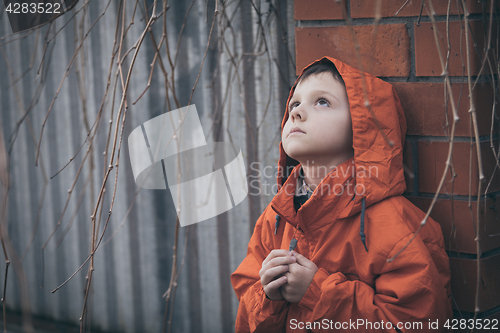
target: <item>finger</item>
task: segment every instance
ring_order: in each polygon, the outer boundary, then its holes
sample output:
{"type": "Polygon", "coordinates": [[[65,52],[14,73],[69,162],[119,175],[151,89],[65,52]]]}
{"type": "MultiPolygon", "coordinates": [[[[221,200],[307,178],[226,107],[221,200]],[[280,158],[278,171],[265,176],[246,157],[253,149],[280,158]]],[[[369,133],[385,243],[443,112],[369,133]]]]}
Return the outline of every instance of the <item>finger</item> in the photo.
{"type": "Polygon", "coordinates": [[[286,284],[287,280],[286,276],[283,276],[269,283],[264,287],[264,291],[267,293],[271,292],[269,291],[274,291],[278,289],[285,284],[286,284]]]}
{"type": "Polygon", "coordinates": [[[292,293],[295,287],[290,284],[290,278],[286,273],[284,276],[286,279],[286,284],[285,282],[282,286],[281,284],[280,290],[284,298],[286,294],[292,293]]]}
{"type": "Polygon", "coordinates": [[[296,257],[291,255],[287,255],[289,256],[281,257],[277,257],[270,260],[265,266],[269,268],[278,266],[282,265],[286,265],[291,264],[296,262],[296,257]]]}
{"type": "Polygon", "coordinates": [[[297,260],[296,262],[300,265],[308,268],[312,268],[316,265],[314,263],[302,255],[296,252],[297,251],[292,251],[293,256],[295,256],[297,260]]]}
{"type": "Polygon", "coordinates": [[[290,251],[289,251],[282,249],[275,249],[270,252],[263,262],[263,265],[267,264],[268,262],[274,258],[278,257],[289,256],[291,255],[290,251]]]}
{"type": "Polygon", "coordinates": [[[283,298],[288,299],[296,289],[296,286],[293,286],[290,281],[291,276],[289,276],[289,273],[288,273],[283,276],[286,278],[286,284],[285,282],[282,286],[281,284],[280,291],[281,293],[283,298]]]}
{"type": "Polygon", "coordinates": [[[272,281],[278,276],[288,271],[288,265],[281,265],[283,266],[279,266],[271,268],[262,272],[261,278],[261,282],[264,286],[268,284],[272,281]]]}
{"type": "MultiPolygon", "coordinates": [[[[302,270],[304,270],[304,266],[301,265],[297,263],[293,263],[293,264],[288,265],[288,273],[292,275],[293,275],[302,270]]],[[[290,281],[290,277],[288,280],[290,281]]]]}

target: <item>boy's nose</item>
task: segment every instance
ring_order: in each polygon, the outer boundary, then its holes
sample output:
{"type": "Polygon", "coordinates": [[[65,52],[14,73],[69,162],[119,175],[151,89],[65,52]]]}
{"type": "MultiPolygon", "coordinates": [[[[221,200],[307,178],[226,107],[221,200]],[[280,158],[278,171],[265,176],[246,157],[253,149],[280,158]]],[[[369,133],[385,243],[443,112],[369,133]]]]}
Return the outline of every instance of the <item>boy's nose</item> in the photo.
{"type": "Polygon", "coordinates": [[[292,117],[292,120],[296,120],[294,119],[297,118],[301,120],[303,120],[304,114],[301,107],[299,106],[295,106],[290,112],[290,117],[292,117]]]}

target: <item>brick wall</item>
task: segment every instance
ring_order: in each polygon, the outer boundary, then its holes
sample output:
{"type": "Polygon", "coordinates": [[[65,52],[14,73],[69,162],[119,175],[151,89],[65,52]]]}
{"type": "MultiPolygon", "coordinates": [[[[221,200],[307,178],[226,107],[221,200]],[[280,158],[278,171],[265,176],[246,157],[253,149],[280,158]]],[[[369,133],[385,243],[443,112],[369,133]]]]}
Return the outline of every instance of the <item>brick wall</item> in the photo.
{"type": "MultiPolygon", "coordinates": [[[[404,162],[410,172],[406,173],[407,189],[404,195],[425,212],[430,205],[445,167],[449,146],[452,113],[449,101],[445,101],[445,87],[431,20],[424,8],[420,16],[422,1],[412,0],[395,16],[405,0],[383,0],[380,21],[374,37],[374,17],[376,1],[354,0],[338,2],[333,0],[294,0],[296,52],[296,74],[309,63],[324,55],[330,55],[358,68],[356,55],[348,26],[342,15],[342,5],[347,7],[359,45],[363,66],[367,71],[392,83],[397,91],[405,111],[408,127],[404,157],[404,162]]],[[[490,144],[490,132],[492,127],[493,87],[490,78],[490,68],[487,64],[481,71],[481,62],[484,52],[485,38],[483,13],[489,12],[490,2],[468,1],[466,5],[470,15],[470,29],[473,37],[467,45],[462,21],[463,9],[457,9],[456,1],[451,1],[449,25],[447,21],[448,1],[433,1],[438,32],[444,40],[442,51],[446,57],[448,29],[450,47],[448,72],[452,83],[453,96],[460,119],[456,127],[453,151],[453,163],[456,176],[453,182],[449,172],[430,216],[441,224],[450,260],[454,313],[457,318],[469,318],[475,310],[477,260],[476,233],[476,210],[478,203],[478,165],[474,137],[469,109],[467,70],[461,63],[466,61],[467,46],[471,55],[471,72],[474,80],[479,76],[479,83],[474,86],[473,95],[475,100],[485,181],[482,185],[480,200],[481,218],[481,282],[478,318],[500,318],[500,199],[500,176],[490,144]]],[[[498,118],[493,125],[493,144],[498,151],[498,118]]],[[[498,43],[495,34],[492,39],[498,43]]],[[[499,6],[496,1],[497,16],[499,6]]]]}

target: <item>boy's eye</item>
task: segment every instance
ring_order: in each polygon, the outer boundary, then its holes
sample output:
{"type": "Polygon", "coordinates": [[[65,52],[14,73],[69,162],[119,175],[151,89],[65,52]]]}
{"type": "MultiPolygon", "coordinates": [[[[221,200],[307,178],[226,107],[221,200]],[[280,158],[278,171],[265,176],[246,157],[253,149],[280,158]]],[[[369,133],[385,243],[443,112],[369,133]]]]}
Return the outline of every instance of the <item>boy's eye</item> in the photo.
{"type": "Polygon", "coordinates": [[[293,110],[293,108],[294,108],[300,104],[298,102],[294,102],[292,103],[291,103],[289,108],[289,112],[293,110]]]}
{"type": "Polygon", "coordinates": [[[329,104],[328,100],[327,100],[323,98],[319,98],[316,103],[318,105],[330,106],[329,105],[329,104]]]}

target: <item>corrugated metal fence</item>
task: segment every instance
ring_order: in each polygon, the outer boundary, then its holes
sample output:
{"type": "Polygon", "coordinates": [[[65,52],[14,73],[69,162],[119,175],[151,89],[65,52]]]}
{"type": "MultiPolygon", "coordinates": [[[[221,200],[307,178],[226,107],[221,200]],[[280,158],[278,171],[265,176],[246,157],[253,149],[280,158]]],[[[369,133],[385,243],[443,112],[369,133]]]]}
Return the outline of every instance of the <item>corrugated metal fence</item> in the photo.
{"type": "MultiPolygon", "coordinates": [[[[146,25],[141,13],[143,2],[107,1],[79,1],[76,8],[57,19],[53,25],[46,25],[30,33],[23,32],[4,38],[12,33],[4,9],[0,23],[0,93],[1,127],[9,154],[10,182],[8,197],[8,233],[25,272],[31,310],[34,315],[78,325],[84,302],[84,292],[88,264],[57,292],[50,292],[75,272],[90,254],[92,226],[90,216],[94,209],[107,165],[105,161],[109,119],[116,119],[122,93],[122,83],[114,65],[99,129],[94,139],[90,156],[86,161],[66,205],[69,192],[89,145],[85,139],[98,114],[106,89],[116,27],[122,13],[121,6],[127,5],[125,23],[135,17],[124,40],[123,50],[129,50],[139,38],[146,25]],[[74,37],[87,32],[96,20],[59,92],[43,129],[38,167],[35,163],[42,124],[81,39],[74,37]],[[55,177],[50,178],[73,158],[72,162],[55,177]],[[116,77],[118,88],[114,97],[113,88],[116,77]]],[[[235,208],[217,217],[180,230],[178,266],[181,270],[175,295],[172,332],[233,332],[238,303],[228,278],[244,257],[254,223],[272,197],[275,175],[271,172],[261,173],[264,167],[277,165],[280,122],[290,86],[294,81],[293,3],[282,0],[264,1],[243,0],[219,3],[217,20],[201,75],[191,103],[196,105],[208,141],[232,141],[241,146],[249,179],[249,197],[235,208]]],[[[126,143],[129,132],[146,121],[167,111],[164,78],[156,61],[150,87],[138,102],[134,104],[147,87],[155,51],[150,37],[146,35],[133,68],[127,98],[128,106],[117,183],[117,191],[110,221],[94,260],[93,282],[88,303],[92,329],[117,332],[160,332],[163,325],[165,306],[163,295],[168,287],[171,271],[176,215],[170,192],[165,190],[139,190],[134,181],[126,143]]],[[[178,50],[175,72],[175,87],[180,106],[186,106],[203,60],[215,7],[214,1],[172,1],[166,15],[168,46],[172,55],[178,50]]],[[[17,277],[11,268],[8,276],[6,304],[11,311],[21,311],[21,296],[17,277]]],[[[111,203],[116,167],[107,183],[99,228],[102,233],[111,203]]],[[[152,27],[157,43],[161,38],[163,20],[161,16],[152,27]]],[[[0,281],[3,285],[5,264],[1,263],[0,281]]],[[[161,52],[163,63],[168,64],[164,46],[161,52]]],[[[127,71],[133,49],[124,63],[127,71]]],[[[176,109],[173,98],[169,95],[172,109],[176,109]]]]}

